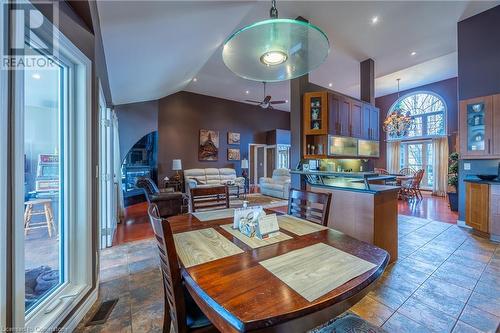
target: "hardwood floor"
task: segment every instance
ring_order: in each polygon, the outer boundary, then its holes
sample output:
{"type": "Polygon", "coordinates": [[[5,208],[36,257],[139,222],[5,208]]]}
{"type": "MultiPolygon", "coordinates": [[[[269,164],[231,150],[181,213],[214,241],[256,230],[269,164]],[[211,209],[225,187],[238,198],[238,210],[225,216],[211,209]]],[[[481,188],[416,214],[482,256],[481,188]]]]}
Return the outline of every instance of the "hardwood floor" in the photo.
{"type": "Polygon", "coordinates": [[[123,222],[118,225],[113,242],[113,246],[129,242],[150,238],[154,236],[147,214],[147,202],[142,202],[144,203],[135,204],[125,208],[125,216],[123,222]]]}
{"type": "MultiPolygon", "coordinates": [[[[410,202],[402,200],[398,200],[398,210],[400,215],[405,215],[417,217],[455,224],[458,218],[458,214],[450,210],[448,206],[448,202],[446,198],[432,196],[428,193],[423,193],[423,199],[418,202],[410,202]]],[[[126,208],[124,221],[118,226],[114,240],[112,245],[116,245],[152,237],[153,233],[147,215],[147,203],[141,203],[130,206],[126,208]]],[[[270,209],[280,212],[286,213],[288,207],[285,206],[281,207],[275,207],[270,209]]]]}
{"type": "Polygon", "coordinates": [[[400,215],[405,215],[435,220],[443,222],[456,224],[458,217],[458,212],[453,212],[450,210],[447,198],[433,196],[428,192],[423,192],[423,199],[419,201],[414,201],[398,200],[398,211],[400,215]]]}

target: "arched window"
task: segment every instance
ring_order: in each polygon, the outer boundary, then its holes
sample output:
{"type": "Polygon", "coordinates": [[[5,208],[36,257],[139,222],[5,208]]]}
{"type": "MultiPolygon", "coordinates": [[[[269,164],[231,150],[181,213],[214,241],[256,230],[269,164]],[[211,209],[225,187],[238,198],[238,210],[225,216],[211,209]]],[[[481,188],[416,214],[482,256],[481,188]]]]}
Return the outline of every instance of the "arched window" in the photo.
{"type": "Polygon", "coordinates": [[[403,114],[407,114],[411,117],[412,125],[406,136],[402,137],[392,138],[393,139],[398,139],[442,136],[446,135],[446,105],[443,99],[435,93],[422,91],[423,92],[415,92],[403,96],[396,101],[389,110],[388,114],[391,114],[395,110],[400,109],[403,114]]]}

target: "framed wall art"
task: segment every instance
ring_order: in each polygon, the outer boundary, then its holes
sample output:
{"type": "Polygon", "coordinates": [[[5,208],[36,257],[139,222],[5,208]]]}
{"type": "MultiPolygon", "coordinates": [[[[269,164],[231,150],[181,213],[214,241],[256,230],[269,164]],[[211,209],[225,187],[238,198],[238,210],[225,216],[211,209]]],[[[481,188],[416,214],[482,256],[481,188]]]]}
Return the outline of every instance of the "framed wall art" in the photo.
{"type": "Polygon", "coordinates": [[[201,128],[199,138],[199,147],[198,156],[200,161],[218,161],[219,139],[219,131],[202,129],[201,128]]]}

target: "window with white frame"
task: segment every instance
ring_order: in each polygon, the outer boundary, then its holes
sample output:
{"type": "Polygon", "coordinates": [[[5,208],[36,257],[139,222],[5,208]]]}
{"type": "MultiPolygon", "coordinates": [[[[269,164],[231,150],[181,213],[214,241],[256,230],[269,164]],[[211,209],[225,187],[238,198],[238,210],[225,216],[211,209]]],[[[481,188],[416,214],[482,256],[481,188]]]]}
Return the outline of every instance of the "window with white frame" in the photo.
{"type": "MultiPolygon", "coordinates": [[[[7,185],[8,178],[7,174],[8,162],[8,104],[7,100],[8,92],[8,71],[0,68],[0,332],[6,331],[7,295],[7,278],[6,274],[7,270],[7,240],[8,202],[7,185]]],[[[0,24],[0,55],[6,55],[5,42],[8,38],[7,24],[0,24]]],[[[0,17],[5,18],[3,2],[0,6],[0,17]]]]}
{"type": "Polygon", "coordinates": [[[434,181],[434,166],[432,138],[441,137],[446,135],[446,105],[443,99],[438,95],[432,92],[421,91],[408,94],[401,97],[393,104],[388,113],[389,114],[396,110],[401,110],[403,114],[409,114],[411,121],[411,126],[406,136],[388,139],[401,141],[400,157],[400,164],[401,168],[409,168],[415,171],[422,169],[425,170],[421,185],[422,189],[432,189],[434,181]]]}
{"type": "Polygon", "coordinates": [[[56,327],[75,307],[86,296],[92,285],[91,184],[92,184],[91,147],[91,61],[54,26],[49,24],[56,33],[46,34],[44,30],[32,31],[27,21],[25,27],[16,22],[13,38],[25,39],[23,58],[33,60],[30,66],[19,67],[13,70],[14,84],[14,100],[12,136],[13,148],[12,156],[14,191],[13,196],[14,264],[13,287],[15,291],[13,299],[14,327],[32,330],[43,330],[56,327]]]}
{"type": "Polygon", "coordinates": [[[389,138],[396,140],[413,139],[423,137],[433,137],[446,135],[446,105],[443,99],[437,94],[430,92],[415,92],[403,96],[396,101],[390,109],[388,113],[389,114],[396,110],[401,110],[403,114],[407,114],[410,116],[412,124],[408,133],[405,137],[389,138]]]}

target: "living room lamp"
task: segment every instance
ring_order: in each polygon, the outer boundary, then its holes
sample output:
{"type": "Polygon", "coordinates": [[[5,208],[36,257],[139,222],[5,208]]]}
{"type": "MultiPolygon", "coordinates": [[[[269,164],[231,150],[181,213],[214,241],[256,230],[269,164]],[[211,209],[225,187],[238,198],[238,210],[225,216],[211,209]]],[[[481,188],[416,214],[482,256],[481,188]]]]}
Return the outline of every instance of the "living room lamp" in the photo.
{"type": "Polygon", "coordinates": [[[182,163],[180,159],[173,159],[172,162],[172,170],[175,171],[176,171],[175,179],[178,181],[180,180],[180,176],[179,171],[182,170],[182,163]]]}
{"type": "Polygon", "coordinates": [[[245,157],[241,162],[242,176],[246,178],[247,176],[247,170],[249,167],[249,163],[247,159],[245,157]]]}

